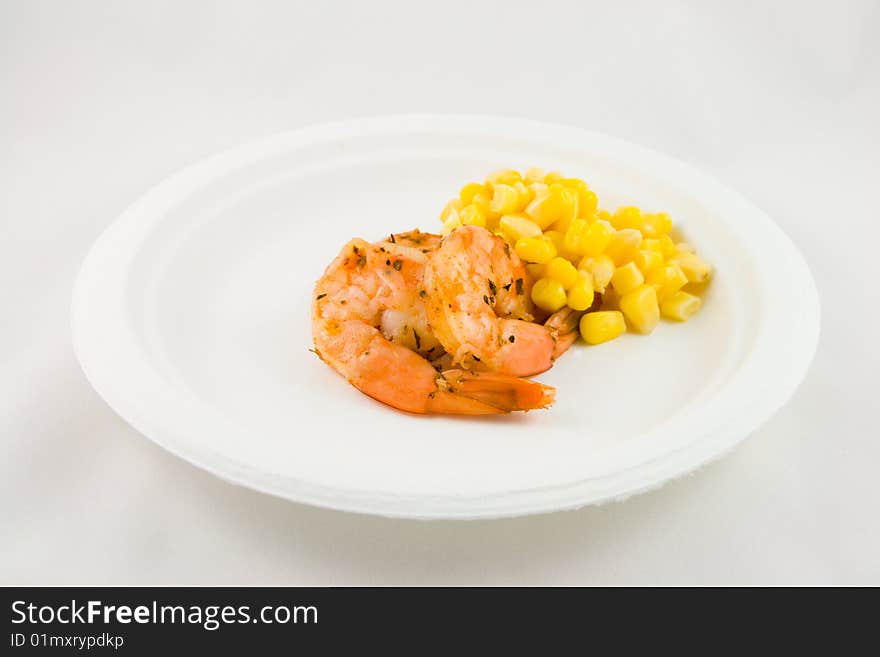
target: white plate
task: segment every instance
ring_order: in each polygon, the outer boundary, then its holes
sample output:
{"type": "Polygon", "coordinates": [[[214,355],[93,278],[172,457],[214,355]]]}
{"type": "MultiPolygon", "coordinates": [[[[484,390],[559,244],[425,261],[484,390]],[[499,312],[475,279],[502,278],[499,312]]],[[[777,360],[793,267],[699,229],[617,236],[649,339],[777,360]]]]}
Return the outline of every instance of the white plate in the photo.
{"type": "Polygon", "coordinates": [[[817,292],[803,257],[775,224],[742,197],[678,161],[615,139],[571,128],[492,117],[398,116],[318,126],[257,142],[207,160],[163,182],[124,213],[97,242],[84,263],[73,297],[72,322],[75,348],[86,375],[111,407],[141,432],[174,453],[228,480],[296,501],[359,512],[423,518],[468,518],[505,516],[572,508],[646,490],[720,456],[766,420],[791,396],[813,356],[820,326],[817,292]],[[662,323],[651,337],[628,335],[598,348],[579,344],[539,380],[557,387],[557,402],[551,410],[486,419],[411,416],[394,411],[362,395],[310,353],[309,303],[313,284],[344,242],[354,235],[374,240],[394,230],[438,230],[437,212],[462,184],[499,167],[541,166],[585,178],[599,195],[602,208],[628,204],[669,212],[684,234],[717,269],[700,314],[685,325],[662,323]]]}

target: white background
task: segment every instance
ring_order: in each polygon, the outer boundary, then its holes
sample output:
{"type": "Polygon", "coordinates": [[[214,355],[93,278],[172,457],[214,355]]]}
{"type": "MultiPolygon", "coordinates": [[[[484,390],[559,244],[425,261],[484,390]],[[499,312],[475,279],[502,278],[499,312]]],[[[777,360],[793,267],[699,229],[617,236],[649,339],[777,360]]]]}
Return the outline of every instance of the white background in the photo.
{"type": "Polygon", "coordinates": [[[623,584],[880,583],[880,435],[877,424],[880,224],[880,2],[829,3],[585,2],[286,2],[282,3],[78,2],[0,2],[0,504],[0,583],[383,584],[623,584]],[[484,522],[427,522],[390,520],[308,508],[231,486],[177,459],[132,430],[99,399],[82,376],[71,349],[68,322],[71,287],[81,261],[96,236],[135,198],[184,165],[250,139],[324,120],[409,111],[495,113],[554,121],[602,131],[664,151],[708,171],[767,211],[802,249],[816,278],[823,306],[822,341],[808,377],[790,404],[728,457],[658,491],[619,503],[544,516],[484,522]]]}

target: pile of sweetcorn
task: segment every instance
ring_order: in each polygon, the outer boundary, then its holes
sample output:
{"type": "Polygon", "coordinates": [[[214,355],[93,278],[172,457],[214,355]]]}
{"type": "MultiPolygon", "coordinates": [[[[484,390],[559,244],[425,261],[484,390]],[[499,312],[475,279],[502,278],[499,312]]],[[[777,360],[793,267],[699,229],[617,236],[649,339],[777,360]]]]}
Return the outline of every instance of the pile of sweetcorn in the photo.
{"type": "Polygon", "coordinates": [[[483,183],[467,183],[441,213],[443,235],[462,225],[482,226],[501,236],[513,247],[536,280],[530,295],[537,306],[550,314],[566,306],[585,313],[580,320],[580,332],[586,343],[599,344],[619,336],[627,328],[649,335],[662,317],[684,322],[698,311],[702,301],[696,293],[709,280],[712,267],[698,256],[690,244],[672,239],[672,220],[666,213],[648,213],[630,205],[611,212],[599,209],[597,196],[583,180],[533,168],[523,174],[508,168],[489,175],[483,183]]]}

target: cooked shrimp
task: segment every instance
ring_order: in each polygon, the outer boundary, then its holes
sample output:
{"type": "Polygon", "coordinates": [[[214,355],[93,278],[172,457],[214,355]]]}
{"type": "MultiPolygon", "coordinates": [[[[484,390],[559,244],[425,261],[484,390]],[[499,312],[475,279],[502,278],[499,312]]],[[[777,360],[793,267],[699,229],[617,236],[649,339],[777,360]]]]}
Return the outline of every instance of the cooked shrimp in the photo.
{"type": "Polygon", "coordinates": [[[468,370],[487,370],[514,376],[529,376],[547,370],[558,356],[575,340],[578,314],[573,311],[555,313],[544,325],[533,323],[534,307],[530,298],[531,280],[522,262],[505,241],[482,227],[464,226],[453,230],[431,254],[425,272],[425,286],[428,292],[427,314],[432,331],[456,364],[468,370]]]}
{"type": "MultiPolygon", "coordinates": [[[[579,322],[581,317],[585,311],[577,311],[567,306],[552,314],[545,322],[543,326],[547,329],[554,341],[554,349],[552,357],[554,361],[560,357],[570,346],[576,342],[579,334],[579,322]]],[[[598,309],[598,304],[595,304],[595,308],[598,309]]]]}
{"type": "Polygon", "coordinates": [[[312,307],[313,337],[317,354],[359,390],[379,401],[404,411],[422,413],[493,414],[547,407],[554,399],[554,389],[532,381],[495,373],[479,373],[456,369],[440,370],[450,359],[428,326],[425,305],[426,294],[423,277],[428,256],[439,243],[440,237],[411,231],[374,244],[358,239],[350,240],[316,284],[312,307]]]}

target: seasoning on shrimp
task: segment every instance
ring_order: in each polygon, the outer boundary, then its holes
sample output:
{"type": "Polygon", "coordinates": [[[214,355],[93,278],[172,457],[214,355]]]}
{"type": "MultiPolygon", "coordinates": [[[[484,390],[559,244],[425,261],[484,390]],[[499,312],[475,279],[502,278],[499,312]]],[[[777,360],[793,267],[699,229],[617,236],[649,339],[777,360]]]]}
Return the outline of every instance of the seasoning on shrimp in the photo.
{"type": "Polygon", "coordinates": [[[554,389],[539,383],[497,372],[475,372],[452,368],[452,358],[444,349],[427,321],[426,304],[428,297],[424,283],[425,267],[429,257],[440,243],[440,236],[411,231],[392,235],[381,243],[372,245],[362,240],[352,240],[329,266],[315,287],[324,297],[312,303],[312,323],[315,351],[321,359],[340,373],[356,388],[377,400],[401,410],[418,413],[492,414],[548,407],[553,401],[554,389]],[[400,266],[386,267],[384,251],[390,252],[400,266]],[[349,253],[354,253],[364,260],[363,264],[353,264],[349,253]]]}
{"type": "Polygon", "coordinates": [[[454,362],[466,368],[472,367],[473,356],[478,357],[476,369],[517,376],[529,376],[549,369],[555,359],[573,343],[577,336],[577,324],[580,314],[567,308],[564,313],[551,316],[544,325],[533,322],[535,309],[530,298],[530,280],[524,265],[514,251],[504,248],[505,241],[480,226],[460,226],[444,237],[439,247],[431,253],[425,272],[425,286],[428,291],[427,315],[432,331],[454,362]],[[498,277],[514,281],[516,294],[497,289],[491,298],[485,294],[485,282],[498,277]],[[502,335],[517,339],[502,340],[502,335]]]}

